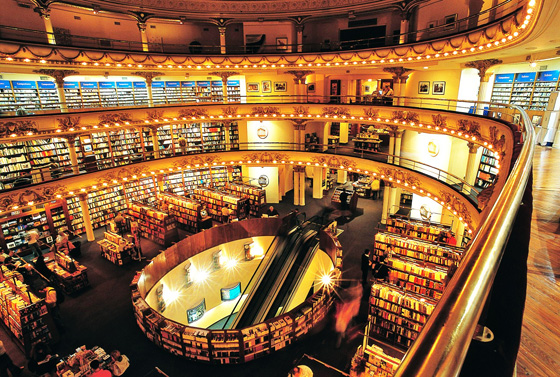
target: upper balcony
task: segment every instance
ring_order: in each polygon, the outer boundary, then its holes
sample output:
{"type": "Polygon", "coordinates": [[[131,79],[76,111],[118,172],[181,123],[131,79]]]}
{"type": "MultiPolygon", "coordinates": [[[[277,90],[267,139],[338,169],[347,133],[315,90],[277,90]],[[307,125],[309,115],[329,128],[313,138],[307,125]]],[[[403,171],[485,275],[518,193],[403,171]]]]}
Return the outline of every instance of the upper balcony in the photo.
{"type": "MultiPolygon", "coordinates": [[[[151,12],[121,11],[102,2],[90,8],[73,7],[60,3],[37,7],[21,2],[10,2],[0,18],[0,61],[4,64],[30,66],[78,66],[82,69],[101,67],[115,69],[168,69],[176,72],[189,69],[211,70],[252,69],[274,69],[296,67],[333,68],[351,65],[366,68],[391,65],[416,64],[464,57],[469,58],[516,45],[527,36],[534,25],[543,3],[535,0],[505,0],[494,6],[481,3],[476,7],[448,0],[441,2],[433,1],[383,2],[366,5],[362,2],[310,12],[297,2],[285,2],[282,7],[294,7],[294,13],[289,15],[270,8],[280,6],[275,2],[257,2],[240,6],[238,2],[215,2],[225,8],[237,9],[236,16],[227,17],[223,15],[210,19],[205,15],[203,20],[194,14],[188,18],[162,10],[151,12]],[[261,14],[244,11],[243,7],[263,9],[261,14]],[[19,16],[7,18],[10,13],[19,16]]],[[[213,2],[201,4],[206,9],[213,8],[213,2]]]]}

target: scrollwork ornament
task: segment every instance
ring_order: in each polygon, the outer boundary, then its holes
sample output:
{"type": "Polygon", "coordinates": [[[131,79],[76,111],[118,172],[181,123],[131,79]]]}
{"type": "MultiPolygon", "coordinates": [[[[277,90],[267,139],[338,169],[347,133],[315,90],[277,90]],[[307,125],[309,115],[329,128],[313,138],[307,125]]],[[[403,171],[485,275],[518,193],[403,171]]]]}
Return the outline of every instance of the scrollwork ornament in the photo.
{"type": "Polygon", "coordinates": [[[233,117],[237,116],[238,111],[238,107],[230,106],[228,107],[222,108],[222,115],[225,117],[233,117]]]}
{"type": "Polygon", "coordinates": [[[80,117],[72,117],[68,116],[70,117],[58,118],[57,119],[58,125],[58,129],[64,132],[70,131],[78,128],[80,123],[80,117]]]}
{"type": "Polygon", "coordinates": [[[381,179],[398,184],[402,184],[403,185],[407,184],[412,187],[419,188],[422,186],[421,181],[416,177],[407,172],[401,170],[383,167],[378,167],[378,173],[381,179]]]}
{"type": "Polygon", "coordinates": [[[66,186],[58,184],[44,187],[29,189],[18,190],[18,191],[6,194],[0,197],[0,210],[6,210],[13,209],[14,206],[25,207],[38,204],[56,199],[57,194],[62,196],[67,190],[66,186]]]}
{"type": "Polygon", "coordinates": [[[363,109],[364,113],[365,116],[369,118],[378,118],[379,116],[379,110],[374,108],[370,108],[372,107],[363,109]]]}
{"type": "Polygon", "coordinates": [[[191,108],[187,108],[185,109],[180,109],[179,113],[179,117],[184,118],[193,119],[205,117],[208,117],[208,113],[206,109],[191,108]]]}
{"type": "Polygon", "coordinates": [[[309,107],[300,106],[296,106],[292,109],[294,109],[294,114],[298,115],[305,115],[309,113],[309,107]]]}
{"type": "Polygon", "coordinates": [[[251,114],[254,116],[271,116],[276,114],[277,116],[280,112],[280,110],[278,107],[270,106],[262,107],[258,106],[260,107],[253,107],[251,110],[251,114]]]}
{"type": "Polygon", "coordinates": [[[153,122],[156,120],[162,120],[164,112],[160,110],[154,110],[150,111],[147,111],[147,115],[146,117],[148,121],[153,122]]]}
{"type": "Polygon", "coordinates": [[[432,119],[434,127],[438,127],[443,128],[447,127],[447,117],[445,117],[440,114],[434,114],[436,115],[432,115],[432,119]]]}
{"type": "Polygon", "coordinates": [[[215,155],[195,155],[183,158],[173,163],[173,167],[181,169],[189,169],[221,164],[223,165],[221,158],[215,155]]]}
{"type": "Polygon", "coordinates": [[[130,113],[116,113],[112,114],[103,114],[99,116],[99,124],[97,125],[117,125],[130,124],[132,121],[132,117],[130,113]]]}
{"type": "Polygon", "coordinates": [[[322,110],[322,116],[325,117],[329,116],[334,117],[341,117],[350,116],[350,110],[346,108],[342,107],[324,107],[322,110]]]}
{"type": "Polygon", "coordinates": [[[18,121],[0,122],[0,137],[9,137],[13,135],[20,136],[34,134],[38,134],[39,132],[35,121],[23,120],[25,121],[18,121]]]}
{"type": "Polygon", "coordinates": [[[460,131],[467,135],[472,136],[474,136],[480,139],[481,138],[480,127],[479,123],[478,122],[466,119],[461,119],[457,121],[458,127],[458,131],[460,131]]]}
{"type": "Polygon", "coordinates": [[[445,206],[449,207],[451,211],[456,213],[459,218],[470,227],[472,227],[472,220],[471,215],[466,205],[460,200],[455,196],[447,192],[440,191],[439,195],[442,200],[446,203],[445,206]]]}
{"type": "Polygon", "coordinates": [[[408,111],[394,111],[392,115],[393,120],[396,120],[402,122],[407,122],[411,123],[415,122],[418,123],[419,119],[419,114],[414,112],[408,111]]]}
{"type": "Polygon", "coordinates": [[[108,172],[102,176],[96,179],[97,184],[100,185],[106,183],[114,184],[116,180],[116,182],[120,182],[124,180],[132,180],[141,178],[149,175],[151,173],[147,167],[137,167],[133,166],[114,170],[108,172]]]}
{"type": "Polygon", "coordinates": [[[257,152],[245,155],[242,158],[242,160],[247,161],[265,163],[275,163],[283,161],[288,161],[290,158],[290,156],[284,153],[272,152],[257,152]]]}
{"type": "Polygon", "coordinates": [[[311,160],[324,166],[331,168],[342,169],[346,169],[350,168],[354,169],[357,165],[355,161],[343,157],[335,156],[319,156],[321,157],[312,156],[311,160]]]}

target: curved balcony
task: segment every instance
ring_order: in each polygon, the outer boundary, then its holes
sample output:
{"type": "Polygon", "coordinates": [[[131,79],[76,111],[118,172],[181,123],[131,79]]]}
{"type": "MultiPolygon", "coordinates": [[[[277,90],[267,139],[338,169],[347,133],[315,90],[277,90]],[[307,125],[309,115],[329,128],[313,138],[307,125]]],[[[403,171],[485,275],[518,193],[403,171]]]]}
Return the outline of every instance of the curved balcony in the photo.
{"type": "Polygon", "coordinates": [[[526,37],[534,25],[539,10],[536,0],[515,1],[507,0],[491,8],[461,19],[450,19],[442,25],[386,36],[311,43],[282,41],[272,45],[263,44],[256,47],[248,45],[199,43],[195,45],[181,45],[161,43],[151,43],[147,40],[130,41],[72,35],[69,42],[55,43],[56,35],[36,30],[4,26],[0,28],[4,42],[0,46],[0,53],[9,64],[25,65],[35,64],[92,68],[100,66],[126,70],[135,69],[162,69],[176,72],[182,69],[228,70],[235,69],[272,69],[296,67],[333,67],[351,64],[363,64],[366,68],[381,66],[447,59],[465,56],[471,56],[496,50],[516,44],[526,37]]]}
{"type": "MultiPolygon", "coordinates": [[[[301,139],[273,145],[252,143],[243,145],[248,150],[227,151],[160,158],[88,174],[74,174],[46,183],[9,191],[0,196],[1,211],[12,210],[57,198],[86,194],[100,186],[106,186],[165,172],[206,166],[234,164],[257,166],[283,164],[287,165],[328,167],[378,176],[388,182],[426,196],[455,212],[474,235],[463,260],[418,339],[409,350],[397,372],[396,376],[437,376],[458,375],[501,260],[506,257],[503,252],[527,183],[534,149],[534,134],[530,120],[521,108],[512,107],[499,119],[493,119],[493,111],[486,116],[479,116],[441,109],[445,107],[460,111],[461,105],[453,101],[446,102],[446,106],[434,106],[430,109],[413,107],[414,99],[407,99],[408,107],[393,108],[385,106],[353,105],[326,106],[322,104],[270,104],[266,106],[255,106],[251,104],[184,106],[87,112],[65,116],[44,114],[27,118],[12,118],[2,124],[16,136],[5,133],[4,140],[23,140],[38,137],[66,137],[72,140],[81,133],[149,126],[156,128],[180,122],[194,122],[209,121],[227,123],[238,121],[288,121],[299,126],[306,122],[353,121],[389,128],[412,130],[452,136],[467,142],[478,144],[497,152],[500,157],[502,172],[489,190],[485,190],[483,211],[476,207],[474,198],[464,194],[465,183],[440,170],[435,178],[427,165],[416,165],[397,155],[383,156],[365,159],[359,150],[357,155],[338,149],[327,149],[321,153],[302,151],[301,139]],[[522,130],[516,130],[504,120],[515,112],[521,114],[522,130]],[[391,163],[377,161],[389,158],[391,163]]],[[[481,194],[476,197],[480,208],[481,194]]]]}

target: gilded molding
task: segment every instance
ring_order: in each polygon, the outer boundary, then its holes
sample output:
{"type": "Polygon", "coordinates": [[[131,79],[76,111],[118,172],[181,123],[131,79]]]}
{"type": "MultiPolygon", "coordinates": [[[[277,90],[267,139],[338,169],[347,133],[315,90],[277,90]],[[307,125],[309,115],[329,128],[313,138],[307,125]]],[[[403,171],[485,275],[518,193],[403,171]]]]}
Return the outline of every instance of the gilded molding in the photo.
{"type": "Polygon", "coordinates": [[[413,122],[418,123],[419,121],[419,114],[415,112],[407,111],[394,111],[392,114],[392,119],[394,120],[403,121],[411,123],[413,122]]]}
{"type": "Polygon", "coordinates": [[[407,172],[393,168],[379,167],[377,170],[380,178],[387,182],[392,182],[398,184],[403,184],[401,185],[407,184],[416,188],[421,188],[422,184],[420,180],[416,177],[407,172]]]}
{"type": "Polygon", "coordinates": [[[440,194],[441,199],[446,203],[444,207],[450,207],[450,211],[454,212],[455,215],[459,217],[459,219],[468,225],[472,230],[472,220],[471,215],[466,205],[455,196],[447,192],[440,191],[439,196],[440,194]]]}
{"type": "Polygon", "coordinates": [[[80,123],[80,117],[72,117],[68,116],[68,117],[61,118],[57,118],[58,125],[57,129],[61,130],[62,132],[73,131],[79,127],[80,123]]]}
{"type": "Polygon", "coordinates": [[[30,203],[37,204],[58,199],[56,195],[62,195],[67,191],[66,186],[58,184],[50,185],[46,187],[40,187],[27,189],[13,193],[8,193],[4,195],[0,196],[0,210],[4,211],[8,209],[13,210],[13,206],[28,207],[30,203]]]}
{"type": "Polygon", "coordinates": [[[299,115],[297,116],[302,115],[309,114],[309,107],[301,106],[294,106],[294,114],[299,115]]]}
{"type": "Polygon", "coordinates": [[[192,169],[202,167],[219,164],[224,164],[220,157],[216,155],[192,155],[194,156],[185,157],[173,163],[174,168],[187,169],[192,169]]]}
{"type": "Polygon", "coordinates": [[[307,120],[303,119],[294,119],[292,120],[295,131],[296,130],[305,130],[307,122],[307,120]]]}
{"type": "Polygon", "coordinates": [[[259,163],[268,163],[285,162],[290,160],[290,156],[284,153],[263,151],[265,152],[256,152],[245,155],[241,158],[245,161],[250,161],[254,163],[258,162],[259,163]]]}
{"type": "Polygon", "coordinates": [[[34,73],[38,73],[38,74],[50,76],[54,78],[59,88],[62,88],[64,83],[64,78],[70,76],[77,75],[80,73],[77,71],[73,70],[51,69],[40,69],[38,70],[33,70],[34,73]]]}
{"type": "Polygon", "coordinates": [[[238,107],[230,106],[228,107],[222,108],[222,115],[225,117],[236,117],[238,113],[238,107]]]}
{"type": "Polygon", "coordinates": [[[138,179],[150,175],[150,171],[147,167],[143,166],[140,167],[136,166],[131,166],[124,168],[116,169],[112,169],[105,174],[97,178],[96,179],[97,184],[101,185],[105,183],[113,185],[123,180],[134,179],[138,179]],[[133,177],[136,176],[136,178],[133,177]]]}
{"type": "Polygon", "coordinates": [[[318,157],[314,156],[310,159],[316,163],[318,163],[324,167],[339,169],[350,169],[348,168],[354,169],[358,164],[353,160],[342,157],[336,156],[322,156],[318,157]]]}
{"type": "Polygon", "coordinates": [[[147,111],[146,113],[146,117],[148,121],[153,122],[157,120],[161,120],[164,118],[164,114],[163,110],[153,110],[151,111],[147,111]]]}
{"type": "Polygon", "coordinates": [[[259,106],[260,107],[253,107],[251,110],[251,115],[254,116],[271,116],[275,114],[277,115],[280,114],[280,108],[273,106],[267,106],[263,107],[259,106]]]}
{"type": "Polygon", "coordinates": [[[447,127],[447,117],[445,117],[440,114],[436,114],[432,116],[433,125],[436,127],[445,128],[447,127]]]}
{"type": "Polygon", "coordinates": [[[136,76],[139,76],[145,79],[148,85],[151,85],[153,80],[155,77],[164,76],[165,74],[161,72],[140,71],[139,71],[135,72],[130,73],[136,76]]]}
{"type": "Polygon", "coordinates": [[[379,115],[379,110],[374,108],[370,108],[364,108],[363,111],[365,116],[369,118],[377,118],[379,115]]]}
{"type": "Polygon", "coordinates": [[[481,190],[477,197],[478,203],[478,207],[481,211],[484,210],[490,201],[493,195],[495,188],[495,182],[497,182],[499,177],[499,173],[495,178],[493,183],[481,190]]]}
{"type": "Polygon", "coordinates": [[[331,116],[334,117],[341,117],[345,116],[349,117],[350,115],[350,110],[346,108],[342,107],[323,107],[322,112],[322,116],[325,117],[331,116]]]}
{"type": "Polygon", "coordinates": [[[480,78],[483,82],[488,80],[486,73],[486,72],[490,67],[494,65],[501,64],[503,60],[497,59],[487,59],[483,60],[479,60],[468,62],[464,65],[469,68],[474,68],[478,70],[478,74],[480,78]]]}
{"type": "Polygon", "coordinates": [[[39,133],[36,122],[34,121],[25,120],[23,121],[18,121],[0,122],[0,138],[4,138],[11,137],[11,135],[22,136],[28,134],[35,134],[39,133]]]}
{"type": "Polygon", "coordinates": [[[128,124],[133,122],[132,117],[130,113],[115,113],[111,114],[103,114],[98,117],[99,121],[98,125],[106,125],[106,124],[111,126],[116,125],[128,125],[128,124]]]}
{"type": "Polygon", "coordinates": [[[458,127],[458,131],[460,131],[470,136],[474,136],[481,140],[482,137],[480,131],[480,125],[478,122],[466,119],[459,119],[457,123],[458,127]]]}
{"type": "Polygon", "coordinates": [[[187,108],[185,109],[180,109],[179,111],[179,115],[177,116],[184,118],[188,118],[192,119],[193,118],[208,117],[208,112],[206,109],[192,108],[187,108]]]}

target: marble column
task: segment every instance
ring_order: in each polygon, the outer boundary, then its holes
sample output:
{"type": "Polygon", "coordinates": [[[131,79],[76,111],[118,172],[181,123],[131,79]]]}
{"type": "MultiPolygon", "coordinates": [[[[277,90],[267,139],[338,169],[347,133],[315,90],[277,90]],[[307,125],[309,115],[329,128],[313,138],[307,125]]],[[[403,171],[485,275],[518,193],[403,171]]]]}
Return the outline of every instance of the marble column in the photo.
{"type": "Polygon", "coordinates": [[[392,187],[392,186],[391,182],[385,181],[383,196],[382,218],[381,221],[382,224],[386,224],[386,221],[388,217],[390,204],[390,195],[392,187]]]}
{"type": "Polygon", "coordinates": [[[313,170],[313,198],[316,199],[322,199],[323,197],[323,168],[321,167],[314,167],[313,170]]]}
{"type": "Polygon", "coordinates": [[[39,74],[51,76],[55,79],[55,83],[57,91],[59,98],[59,103],[61,112],[68,112],[67,103],[64,88],[64,78],[70,76],[79,74],[77,73],[79,72],[72,70],[48,69],[41,69],[37,70],[32,71],[39,74]]]}
{"type": "MultiPolygon", "coordinates": [[[[478,70],[478,74],[480,78],[480,84],[477,99],[480,102],[488,102],[490,99],[489,77],[492,75],[486,72],[492,66],[503,63],[501,59],[486,59],[482,60],[473,61],[465,63],[465,67],[470,68],[474,68],[478,70]]],[[[485,105],[478,103],[476,114],[483,115],[485,105]]]]}
{"type": "Polygon", "coordinates": [[[73,174],[79,174],[79,170],[78,159],[75,144],[74,142],[76,137],[74,136],[67,136],[63,138],[65,139],[67,144],[67,148],[69,152],[69,155],[72,168],[73,174]]]}
{"type": "Polygon", "coordinates": [[[297,52],[302,52],[303,50],[303,30],[304,26],[301,24],[297,24],[295,28],[296,28],[296,36],[297,52]]]}
{"type": "Polygon", "coordinates": [[[49,44],[56,45],[56,41],[54,32],[52,24],[50,17],[50,9],[43,7],[36,7],[34,10],[40,15],[43,21],[45,26],[45,30],[47,34],[47,40],[49,44]]]}
{"type": "Polygon", "coordinates": [[[81,213],[83,220],[84,225],[86,232],[87,241],[91,242],[95,240],[95,236],[94,236],[92,223],[89,208],[87,202],[87,194],[80,194],[78,197],[81,210],[81,213]]]}
{"type": "Polygon", "coordinates": [[[395,165],[399,165],[400,163],[400,156],[401,152],[402,138],[404,131],[404,130],[400,131],[395,132],[394,154],[394,161],[393,161],[395,165]]]}

